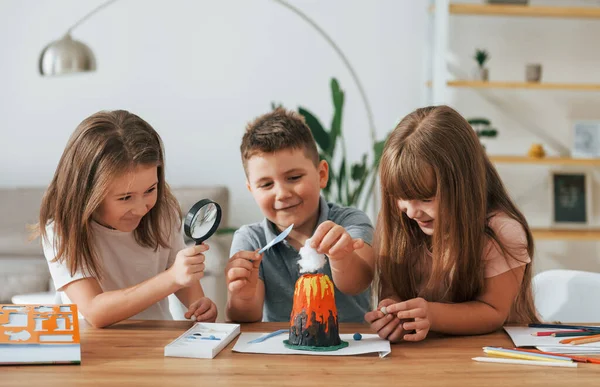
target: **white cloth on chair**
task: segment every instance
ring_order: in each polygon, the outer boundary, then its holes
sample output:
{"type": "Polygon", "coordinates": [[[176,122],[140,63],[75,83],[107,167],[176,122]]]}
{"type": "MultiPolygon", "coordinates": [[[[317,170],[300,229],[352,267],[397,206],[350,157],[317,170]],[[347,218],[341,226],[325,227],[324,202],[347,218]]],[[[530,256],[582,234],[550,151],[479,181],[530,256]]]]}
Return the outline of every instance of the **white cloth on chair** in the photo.
{"type": "Polygon", "coordinates": [[[569,270],[549,270],[537,274],[533,280],[533,286],[535,305],[540,315],[544,321],[552,321],[586,323],[600,321],[600,302],[597,298],[600,294],[600,273],[569,270]]]}

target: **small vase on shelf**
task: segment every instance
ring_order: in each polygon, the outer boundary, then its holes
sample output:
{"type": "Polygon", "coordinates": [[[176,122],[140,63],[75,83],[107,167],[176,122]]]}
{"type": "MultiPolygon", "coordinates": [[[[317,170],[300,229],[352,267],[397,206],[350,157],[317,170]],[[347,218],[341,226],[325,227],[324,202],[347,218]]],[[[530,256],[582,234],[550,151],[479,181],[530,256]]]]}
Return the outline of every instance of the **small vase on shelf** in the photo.
{"type": "Polygon", "coordinates": [[[474,58],[478,65],[473,74],[474,80],[487,82],[489,80],[489,71],[485,64],[490,58],[489,53],[485,50],[477,49],[473,58],[474,58]]]}
{"type": "Polygon", "coordinates": [[[540,144],[534,144],[536,143],[532,144],[528,151],[528,156],[532,158],[536,158],[540,159],[545,157],[545,151],[542,145],[540,144]]]}

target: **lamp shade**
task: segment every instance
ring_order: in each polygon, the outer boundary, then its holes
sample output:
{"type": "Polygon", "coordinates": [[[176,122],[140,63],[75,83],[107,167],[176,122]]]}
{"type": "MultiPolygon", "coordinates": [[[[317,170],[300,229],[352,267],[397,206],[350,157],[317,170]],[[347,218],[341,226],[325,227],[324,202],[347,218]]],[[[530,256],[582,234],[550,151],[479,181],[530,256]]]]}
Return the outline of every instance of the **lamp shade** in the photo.
{"type": "Polygon", "coordinates": [[[66,34],[63,38],[52,42],[42,50],[39,62],[39,70],[41,75],[46,76],[60,75],[65,74],[82,72],[95,71],[96,67],[96,63],[94,55],[90,48],[82,42],[72,39],[70,35],[66,34]]]}

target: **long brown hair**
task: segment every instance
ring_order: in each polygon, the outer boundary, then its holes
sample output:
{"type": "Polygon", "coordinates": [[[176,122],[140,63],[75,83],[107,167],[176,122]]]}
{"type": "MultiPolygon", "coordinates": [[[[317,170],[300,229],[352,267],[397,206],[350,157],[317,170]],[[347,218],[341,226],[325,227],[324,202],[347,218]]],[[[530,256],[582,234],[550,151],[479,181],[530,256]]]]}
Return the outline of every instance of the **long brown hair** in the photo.
{"type": "Polygon", "coordinates": [[[94,236],[91,227],[92,216],[106,196],[112,181],[117,177],[139,166],[157,166],[158,175],[157,196],[156,204],[142,219],[134,234],[136,241],[142,246],[153,248],[167,247],[170,236],[176,224],[181,222],[181,215],[178,203],[165,181],[163,145],[159,135],[148,123],[136,115],[123,110],[97,112],[81,122],[71,136],[62,155],[53,178],[43,198],[40,213],[39,222],[35,229],[36,234],[48,240],[45,226],[53,222],[54,241],[57,261],[65,261],[72,275],[79,271],[84,272],[99,279],[102,277],[101,263],[93,247],[94,236]]]}
{"type": "MultiPolygon", "coordinates": [[[[533,258],[534,244],[527,222],[510,198],[496,170],[488,158],[473,129],[459,113],[447,106],[436,106],[418,109],[407,116],[400,122],[387,140],[380,163],[382,206],[378,220],[375,246],[378,253],[379,293],[391,291],[404,300],[420,296],[430,301],[463,302],[474,300],[484,288],[484,248],[488,240],[494,240],[505,256],[512,255],[487,223],[494,213],[504,213],[522,226],[527,238],[526,252],[533,258]],[[434,234],[430,237],[423,233],[417,224],[398,208],[397,200],[428,199],[436,196],[438,204],[437,216],[434,221],[434,234]],[[421,278],[422,267],[428,267],[429,278],[421,278]]],[[[509,320],[521,322],[537,321],[531,288],[532,267],[527,264],[520,291],[510,313],[509,320]]]]}

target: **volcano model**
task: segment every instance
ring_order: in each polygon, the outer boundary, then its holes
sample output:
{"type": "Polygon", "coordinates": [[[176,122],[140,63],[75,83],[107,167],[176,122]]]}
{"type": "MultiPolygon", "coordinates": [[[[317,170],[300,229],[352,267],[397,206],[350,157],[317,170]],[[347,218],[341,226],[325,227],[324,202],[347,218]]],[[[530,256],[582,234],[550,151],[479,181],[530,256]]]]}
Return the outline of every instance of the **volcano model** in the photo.
{"type": "Polygon", "coordinates": [[[290,328],[289,339],[284,341],[286,347],[295,349],[319,351],[332,351],[348,346],[348,343],[340,340],[337,312],[334,295],[334,285],[328,276],[324,274],[305,274],[298,279],[295,286],[293,306],[290,318],[290,328]]]}

